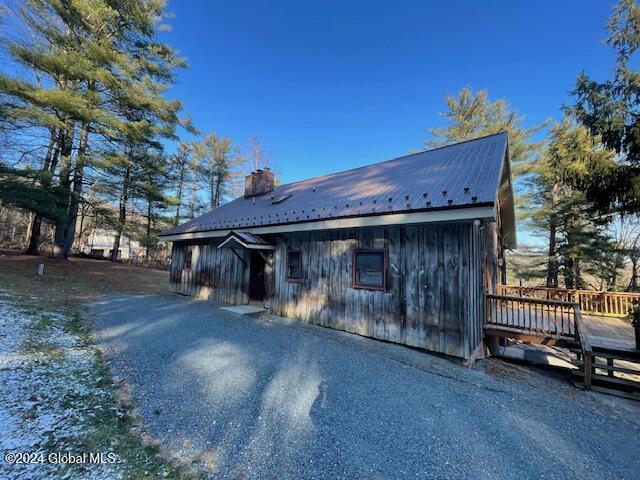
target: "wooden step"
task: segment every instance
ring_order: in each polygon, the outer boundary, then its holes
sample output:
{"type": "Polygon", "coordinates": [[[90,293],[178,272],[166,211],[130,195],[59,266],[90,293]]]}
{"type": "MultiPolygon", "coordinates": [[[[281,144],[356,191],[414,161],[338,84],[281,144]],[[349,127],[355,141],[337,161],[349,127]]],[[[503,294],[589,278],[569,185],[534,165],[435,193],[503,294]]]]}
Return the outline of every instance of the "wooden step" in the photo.
{"type": "Polygon", "coordinates": [[[593,368],[595,368],[608,371],[617,372],[633,375],[636,375],[640,377],[640,370],[636,369],[632,369],[624,367],[612,365],[603,364],[599,363],[593,363],[593,368]]]}
{"type": "MultiPolygon", "coordinates": [[[[634,400],[640,400],[640,392],[629,392],[608,388],[596,385],[591,385],[590,389],[597,392],[613,395],[634,400]]],[[[579,388],[584,389],[584,384],[581,382],[574,382],[574,385],[579,388]]]]}
{"type": "MultiPolygon", "coordinates": [[[[595,368],[603,370],[624,373],[632,375],[636,375],[640,376],[640,369],[633,369],[615,365],[611,365],[600,363],[592,363],[592,368],[595,368]]],[[[570,363],[575,366],[580,368],[584,366],[584,362],[580,360],[571,360],[570,363]]]]}
{"type": "Polygon", "coordinates": [[[608,349],[601,347],[593,347],[593,353],[592,351],[594,357],[600,357],[609,358],[628,361],[636,363],[640,363],[640,351],[639,353],[616,350],[608,349]]]}
{"type": "MultiPolygon", "coordinates": [[[[592,383],[597,381],[619,387],[625,387],[640,391],[640,382],[635,381],[621,378],[597,374],[591,374],[592,383]]],[[[580,370],[572,370],[572,374],[576,376],[583,377],[584,373],[580,370]]]]}

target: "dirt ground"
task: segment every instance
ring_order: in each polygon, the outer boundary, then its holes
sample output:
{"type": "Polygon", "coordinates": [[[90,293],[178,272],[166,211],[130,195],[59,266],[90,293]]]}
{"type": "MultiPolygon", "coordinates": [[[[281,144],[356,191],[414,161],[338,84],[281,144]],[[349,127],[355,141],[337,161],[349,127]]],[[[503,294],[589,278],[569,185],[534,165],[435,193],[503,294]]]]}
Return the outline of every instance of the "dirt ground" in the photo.
{"type": "Polygon", "coordinates": [[[25,306],[56,308],[63,308],[76,306],[99,299],[102,295],[115,293],[144,294],[165,293],[168,289],[168,272],[147,268],[84,258],[71,258],[67,260],[45,257],[26,256],[7,251],[0,251],[0,289],[9,289],[16,297],[13,301],[25,306]],[[45,264],[43,277],[37,276],[37,266],[40,262],[45,264]]]}

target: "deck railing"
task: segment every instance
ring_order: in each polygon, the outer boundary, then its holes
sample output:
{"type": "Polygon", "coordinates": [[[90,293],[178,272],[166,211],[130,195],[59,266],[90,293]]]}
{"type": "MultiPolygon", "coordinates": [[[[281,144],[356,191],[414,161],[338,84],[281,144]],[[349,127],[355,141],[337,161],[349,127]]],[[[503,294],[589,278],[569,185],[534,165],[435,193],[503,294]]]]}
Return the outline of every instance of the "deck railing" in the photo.
{"type": "Polygon", "coordinates": [[[594,291],[539,287],[527,287],[507,285],[498,285],[496,293],[503,295],[577,303],[580,308],[582,314],[623,318],[631,314],[635,302],[640,301],[640,293],[594,291]]]}
{"type": "Polygon", "coordinates": [[[505,295],[487,294],[485,298],[485,327],[490,326],[507,331],[511,330],[532,335],[550,337],[567,340],[576,340],[576,304],[571,302],[505,295]]]}
{"type": "Polygon", "coordinates": [[[521,296],[490,294],[485,294],[485,314],[484,327],[487,333],[509,337],[510,335],[517,336],[536,337],[540,343],[550,340],[569,342],[579,346],[581,353],[581,366],[584,376],[584,388],[590,388],[591,382],[593,353],[582,317],[579,303],[552,299],[543,299],[521,296]]]}

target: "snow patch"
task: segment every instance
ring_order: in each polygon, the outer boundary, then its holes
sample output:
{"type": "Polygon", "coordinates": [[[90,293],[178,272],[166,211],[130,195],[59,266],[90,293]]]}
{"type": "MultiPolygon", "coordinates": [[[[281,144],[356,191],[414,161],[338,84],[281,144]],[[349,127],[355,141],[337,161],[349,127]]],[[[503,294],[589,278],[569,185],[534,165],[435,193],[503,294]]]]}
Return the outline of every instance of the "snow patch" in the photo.
{"type": "MultiPolygon", "coordinates": [[[[79,338],[58,327],[68,319],[64,315],[52,312],[38,312],[20,309],[2,302],[4,292],[0,291],[0,433],[0,454],[24,452],[47,455],[51,453],[66,453],[79,454],[75,447],[88,427],[87,422],[93,414],[84,405],[82,398],[105,396],[105,391],[87,381],[91,376],[98,357],[94,350],[83,345],[79,338]],[[34,340],[46,346],[46,350],[27,348],[28,342],[34,340]],[[42,325],[36,326],[38,319],[42,325]],[[47,352],[57,352],[48,356],[47,352]]],[[[117,464],[98,464],[72,465],[45,463],[10,464],[0,460],[0,478],[16,479],[21,478],[37,479],[65,478],[101,480],[123,478],[124,474],[117,464]]]]}

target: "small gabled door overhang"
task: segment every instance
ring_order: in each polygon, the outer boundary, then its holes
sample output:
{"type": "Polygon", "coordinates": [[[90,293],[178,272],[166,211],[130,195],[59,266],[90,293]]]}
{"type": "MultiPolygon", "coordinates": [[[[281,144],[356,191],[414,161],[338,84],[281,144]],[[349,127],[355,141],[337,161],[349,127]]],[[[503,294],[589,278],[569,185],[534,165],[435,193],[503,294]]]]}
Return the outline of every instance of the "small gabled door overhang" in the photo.
{"type": "Polygon", "coordinates": [[[218,246],[218,248],[244,248],[250,250],[274,250],[275,246],[262,238],[256,235],[246,232],[231,231],[218,246]]]}

